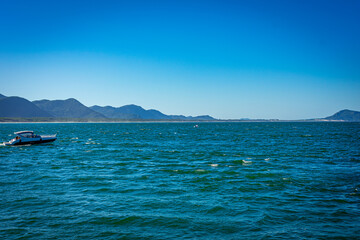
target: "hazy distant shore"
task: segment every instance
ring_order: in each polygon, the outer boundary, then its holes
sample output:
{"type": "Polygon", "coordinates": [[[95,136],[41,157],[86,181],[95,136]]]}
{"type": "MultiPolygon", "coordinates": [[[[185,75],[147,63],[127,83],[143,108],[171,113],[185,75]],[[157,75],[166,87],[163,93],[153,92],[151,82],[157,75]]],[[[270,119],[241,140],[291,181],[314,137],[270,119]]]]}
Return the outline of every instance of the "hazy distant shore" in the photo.
{"type": "Polygon", "coordinates": [[[0,94],[0,122],[90,122],[290,122],[301,122],[336,121],[360,122],[360,112],[346,109],[340,111],[330,116],[323,118],[300,119],[294,120],[281,120],[277,118],[268,119],[264,118],[260,118],[254,119],[250,118],[228,119],[218,119],[208,115],[189,116],[181,115],[168,115],[154,109],[145,109],[139,106],[133,104],[117,107],[107,106],[103,107],[95,105],[91,107],[87,107],[77,100],[73,98],[62,100],[40,100],[32,102],[24,98],[14,96],[8,97],[0,94]]]}
{"type": "Polygon", "coordinates": [[[205,123],[228,122],[346,122],[348,121],[340,120],[314,119],[296,120],[290,120],[268,119],[229,119],[225,120],[221,119],[213,120],[161,120],[158,119],[154,120],[145,119],[147,120],[141,119],[133,119],[129,120],[125,119],[74,119],[66,118],[68,119],[46,118],[0,118],[0,124],[3,123],[190,123],[194,122],[198,123],[201,122],[205,123]]]}

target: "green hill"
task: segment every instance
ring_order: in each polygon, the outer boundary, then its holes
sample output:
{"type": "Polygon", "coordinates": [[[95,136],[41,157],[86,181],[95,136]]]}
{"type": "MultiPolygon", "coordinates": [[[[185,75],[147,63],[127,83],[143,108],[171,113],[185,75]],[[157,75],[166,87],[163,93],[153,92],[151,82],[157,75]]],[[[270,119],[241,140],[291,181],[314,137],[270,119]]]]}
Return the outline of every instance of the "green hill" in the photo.
{"type": "Polygon", "coordinates": [[[327,120],[347,121],[355,122],[359,122],[360,120],[360,112],[356,111],[349,110],[345,109],[338,112],[331,116],[324,118],[327,120]]]}
{"type": "Polygon", "coordinates": [[[157,110],[152,109],[146,110],[139,106],[135,105],[127,105],[120,107],[116,108],[111,106],[102,107],[98,106],[93,106],[89,108],[100,113],[109,118],[124,119],[129,119],[127,120],[133,119],[156,120],[191,120],[198,121],[196,120],[203,121],[201,120],[210,121],[215,119],[207,115],[203,116],[191,117],[192,116],[187,117],[182,115],[168,115],[164,114],[157,110]]]}
{"type": "Polygon", "coordinates": [[[98,118],[106,118],[105,116],[97,112],[96,112],[85,106],[74,98],[69,98],[71,99],[63,100],[55,100],[51,101],[49,100],[45,100],[33,101],[34,104],[41,109],[49,113],[55,117],[60,118],[87,118],[91,119],[98,118]]]}
{"type": "Polygon", "coordinates": [[[124,105],[126,106],[119,107],[117,108],[109,106],[104,107],[96,106],[90,107],[91,109],[100,113],[104,115],[109,118],[126,119],[156,119],[154,120],[161,119],[170,119],[166,115],[156,110],[146,110],[139,106],[135,105],[124,105]]]}
{"type": "Polygon", "coordinates": [[[0,98],[0,117],[21,117],[19,118],[26,117],[53,117],[52,115],[45,111],[41,109],[31,102],[23,98],[17,97],[2,97],[4,98],[0,98]]]}

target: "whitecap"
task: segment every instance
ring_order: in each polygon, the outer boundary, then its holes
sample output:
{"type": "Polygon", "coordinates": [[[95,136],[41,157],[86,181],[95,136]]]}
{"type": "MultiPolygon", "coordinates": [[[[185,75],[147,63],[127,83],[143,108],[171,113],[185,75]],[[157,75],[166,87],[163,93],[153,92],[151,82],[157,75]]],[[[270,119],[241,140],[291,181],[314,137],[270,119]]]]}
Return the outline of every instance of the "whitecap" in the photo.
{"type": "Polygon", "coordinates": [[[242,160],[242,165],[247,166],[247,165],[251,165],[252,163],[252,161],[250,161],[242,160]]]}
{"type": "Polygon", "coordinates": [[[218,167],[220,165],[218,164],[210,164],[211,167],[218,167]]]}

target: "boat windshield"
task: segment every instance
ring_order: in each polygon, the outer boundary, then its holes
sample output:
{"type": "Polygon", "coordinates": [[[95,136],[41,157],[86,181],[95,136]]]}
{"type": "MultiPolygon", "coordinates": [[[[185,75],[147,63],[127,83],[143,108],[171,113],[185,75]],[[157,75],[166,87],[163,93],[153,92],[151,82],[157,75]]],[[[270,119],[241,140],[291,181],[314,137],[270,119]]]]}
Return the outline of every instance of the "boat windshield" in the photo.
{"type": "Polygon", "coordinates": [[[23,138],[32,138],[36,137],[34,134],[29,132],[30,133],[23,133],[17,135],[23,138]]]}

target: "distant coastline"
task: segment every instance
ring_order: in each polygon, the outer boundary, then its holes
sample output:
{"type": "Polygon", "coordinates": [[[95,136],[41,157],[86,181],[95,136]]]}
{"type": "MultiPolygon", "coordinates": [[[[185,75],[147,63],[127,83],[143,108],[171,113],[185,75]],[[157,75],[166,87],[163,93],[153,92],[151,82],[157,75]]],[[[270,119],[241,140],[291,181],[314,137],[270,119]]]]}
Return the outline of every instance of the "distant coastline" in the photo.
{"type": "Polygon", "coordinates": [[[360,112],[346,109],[324,118],[303,119],[295,120],[265,119],[251,119],[247,118],[235,119],[216,119],[209,115],[192,116],[176,115],[167,115],[157,110],[153,109],[146,110],[139,106],[132,104],[119,107],[105,106],[106,107],[97,106],[87,107],[77,100],[73,98],[62,100],[40,100],[32,102],[24,98],[15,96],[9,97],[0,94],[0,122],[4,123],[25,122],[23,123],[31,122],[38,123],[42,122],[46,123],[51,122],[66,122],[83,123],[89,122],[102,123],[145,122],[360,122],[360,112]]]}
{"type": "Polygon", "coordinates": [[[224,120],[219,119],[213,120],[183,120],[153,119],[155,120],[149,119],[130,119],[132,120],[126,119],[74,119],[70,118],[66,119],[48,118],[4,118],[0,117],[0,124],[5,123],[228,123],[237,123],[235,122],[244,123],[250,123],[252,122],[257,123],[261,122],[268,123],[272,122],[274,123],[279,122],[277,123],[286,122],[313,122],[317,123],[332,122],[360,122],[358,121],[332,120],[324,119],[295,120],[285,120],[263,119],[254,119],[240,120],[242,119],[224,120]]]}

